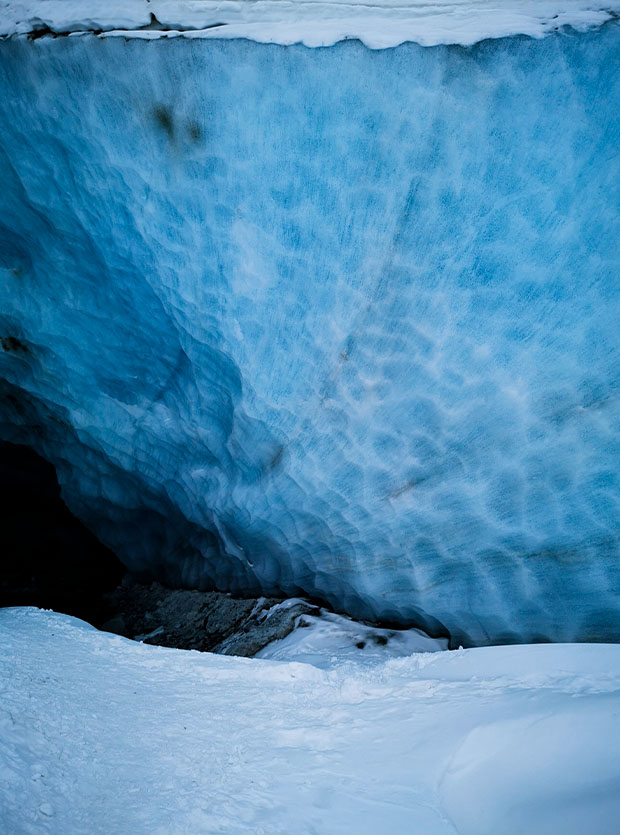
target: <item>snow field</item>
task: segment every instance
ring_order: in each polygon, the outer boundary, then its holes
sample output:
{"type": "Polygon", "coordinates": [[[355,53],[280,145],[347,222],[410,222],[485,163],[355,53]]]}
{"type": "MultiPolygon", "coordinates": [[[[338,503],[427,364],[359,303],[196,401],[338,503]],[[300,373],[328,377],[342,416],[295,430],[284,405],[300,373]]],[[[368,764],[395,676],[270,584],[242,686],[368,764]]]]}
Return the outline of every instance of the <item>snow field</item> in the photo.
{"type": "Polygon", "coordinates": [[[364,667],[344,662],[327,671],[307,664],[227,657],[146,646],[97,631],[72,618],[32,609],[0,610],[0,814],[5,835],[130,835],[205,835],[211,833],[266,835],[415,834],[513,835],[616,835],[620,811],[620,647],[611,645],[548,645],[501,647],[417,654],[364,667]]]}

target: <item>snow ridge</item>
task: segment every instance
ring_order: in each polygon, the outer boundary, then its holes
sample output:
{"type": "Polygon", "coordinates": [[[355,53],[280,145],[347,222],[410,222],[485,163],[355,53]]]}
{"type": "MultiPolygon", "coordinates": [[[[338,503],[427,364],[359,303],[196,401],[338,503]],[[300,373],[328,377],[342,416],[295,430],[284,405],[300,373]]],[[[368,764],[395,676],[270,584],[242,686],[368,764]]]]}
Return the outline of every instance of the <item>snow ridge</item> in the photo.
{"type": "Polygon", "coordinates": [[[598,3],[585,0],[508,0],[502,3],[482,0],[375,0],[369,3],[358,0],[284,0],[222,0],[111,0],[101,3],[90,0],[0,0],[0,37],[37,33],[75,34],[88,32],[146,38],[179,36],[209,38],[241,38],[285,45],[300,43],[310,47],[328,46],[345,39],[359,39],[372,49],[388,48],[409,41],[425,46],[444,44],[471,45],[481,40],[521,34],[538,38],[564,27],[582,30],[601,25],[620,14],[620,0],[598,3]]]}

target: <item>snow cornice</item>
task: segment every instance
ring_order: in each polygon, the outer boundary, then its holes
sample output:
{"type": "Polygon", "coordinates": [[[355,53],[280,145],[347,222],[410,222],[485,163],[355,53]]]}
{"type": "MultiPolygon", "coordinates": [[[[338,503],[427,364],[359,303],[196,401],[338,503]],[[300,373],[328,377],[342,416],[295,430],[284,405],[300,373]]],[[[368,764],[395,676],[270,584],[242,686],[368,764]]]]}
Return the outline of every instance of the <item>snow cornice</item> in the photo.
{"type": "Polygon", "coordinates": [[[483,39],[522,35],[539,38],[553,31],[567,27],[580,31],[599,26],[620,15],[620,0],[599,3],[582,0],[421,0],[375,0],[371,2],[332,0],[106,0],[0,0],[0,36],[70,35],[88,33],[152,39],[177,36],[207,38],[246,38],[261,42],[284,44],[302,43],[312,47],[327,46],[342,40],[356,38],[372,48],[385,48],[411,41],[427,46],[442,44],[471,45],[483,39]]]}

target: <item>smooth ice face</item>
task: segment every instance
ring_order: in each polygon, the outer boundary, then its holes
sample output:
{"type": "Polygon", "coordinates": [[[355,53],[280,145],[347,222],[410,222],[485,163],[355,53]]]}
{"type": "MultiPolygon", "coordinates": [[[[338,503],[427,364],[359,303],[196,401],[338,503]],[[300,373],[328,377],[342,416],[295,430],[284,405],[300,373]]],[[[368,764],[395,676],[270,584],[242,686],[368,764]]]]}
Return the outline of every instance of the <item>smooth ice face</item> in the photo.
{"type": "Polygon", "coordinates": [[[620,425],[620,291],[618,246],[620,97],[617,63],[620,29],[613,23],[594,34],[490,41],[471,49],[406,46],[377,53],[351,42],[324,50],[267,46],[244,41],[131,41],[76,38],[1,43],[0,337],[1,435],[33,444],[56,464],[68,504],[134,569],[151,571],[169,582],[238,591],[314,595],[355,616],[449,630],[455,643],[620,638],[620,425]]]}

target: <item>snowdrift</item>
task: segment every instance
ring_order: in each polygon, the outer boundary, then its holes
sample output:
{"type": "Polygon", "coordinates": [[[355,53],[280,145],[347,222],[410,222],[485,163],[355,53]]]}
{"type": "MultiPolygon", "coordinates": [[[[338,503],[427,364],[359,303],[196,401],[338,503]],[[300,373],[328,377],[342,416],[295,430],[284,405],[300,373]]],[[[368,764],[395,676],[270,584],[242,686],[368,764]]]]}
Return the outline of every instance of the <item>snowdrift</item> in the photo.
{"type": "Polygon", "coordinates": [[[3,687],[0,720],[0,810],[4,833],[64,835],[193,835],[197,833],[362,835],[423,833],[427,835],[557,835],[615,835],[620,814],[620,675],[620,647],[608,645],[549,645],[489,648],[420,654],[360,668],[344,663],[328,672],[306,664],[234,658],[142,645],[97,631],[74,619],[48,612],[0,609],[0,681],[3,687]]]}

